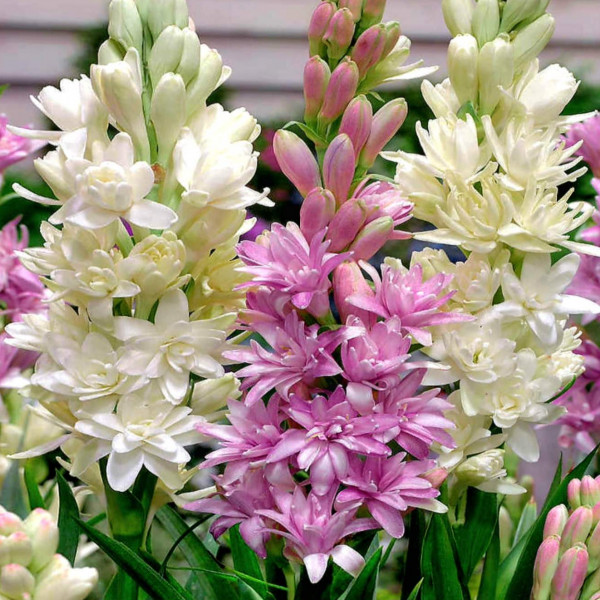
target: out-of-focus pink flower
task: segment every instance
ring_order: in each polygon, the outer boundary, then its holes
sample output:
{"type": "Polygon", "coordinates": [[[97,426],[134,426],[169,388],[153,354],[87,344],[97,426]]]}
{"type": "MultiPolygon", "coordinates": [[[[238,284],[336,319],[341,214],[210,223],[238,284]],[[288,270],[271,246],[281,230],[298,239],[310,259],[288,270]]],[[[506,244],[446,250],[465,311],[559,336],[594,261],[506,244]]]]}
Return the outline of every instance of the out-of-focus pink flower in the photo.
{"type": "Polygon", "coordinates": [[[10,346],[6,343],[7,336],[3,331],[0,335],[0,388],[19,388],[27,384],[28,380],[23,375],[23,371],[25,371],[33,366],[37,358],[36,353],[21,350],[10,346]]]}
{"type": "MultiPolygon", "coordinates": [[[[586,298],[596,302],[600,299],[600,258],[587,255],[580,255],[581,261],[577,272],[571,284],[568,289],[569,294],[586,298]]],[[[583,315],[582,320],[585,325],[595,319],[595,315],[590,314],[588,315],[583,315]]]]}
{"type": "MultiPolygon", "coordinates": [[[[600,210],[598,209],[593,213],[593,218],[595,225],[583,230],[581,234],[581,238],[590,243],[600,246],[600,210]]],[[[598,194],[596,198],[597,207],[600,207],[600,179],[592,179],[592,185],[598,194]]]]}
{"type": "Polygon", "coordinates": [[[12,133],[7,129],[8,121],[6,115],[0,115],[0,184],[2,180],[2,173],[10,166],[23,160],[36,151],[46,145],[47,142],[27,139],[12,133]]]}
{"type": "Polygon", "coordinates": [[[383,265],[381,277],[374,268],[363,262],[363,267],[370,275],[375,285],[375,296],[360,294],[349,298],[349,302],[358,308],[372,312],[382,318],[399,317],[401,322],[403,331],[413,336],[417,342],[425,346],[431,345],[432,337],[427,327],[473,319],[468,315],[442,311],[441,309],[455,293],[446,291],[453,277],[442,273],[436,275],[428,280],[424,281],[422,267],[417,264],[408,269],[400,266],[383,265]]]}
{"type": "Polygon", "coordinates": [[[584,359],[585,372],[583,376],[588,382],[593,381],[600,381],[600,349],[593,341],[588,338],[583,338],[582,341],[581,346],[575,350],[576,353],[582,355],[584,359]]]}
{"type": "Polygon", "coordinates": [[[335,254],[327,252],[330,243],[323,240],[324,232],[315,236],[309,243],[295,223],[288,223],[287,228],[275,222],[271,231],[264,234],[254,242],[241,242],[238,247],[239,254],[246,265],[244,271],[254,276],[253,281],[242,285],[246,288],[262,284],[272,290],[276,290],[287,293],[290,301],[297,309],[306,310],[317,318],[323,317],[330,311],[329,294],[331,284],[329,276],[335,268],[349,257],[349,253],[335,254]]]}
{"type": "Polygon", "coordinates": [[[277,160],[274,149],[273,145],[275,134],[275,130],[265,130],[263,133],[263,137],[267,145],[265,149],[261,152],[260,157],[260,161],[266,165],[272,170],[276,172],[281,172],[281,169],[277,160]]]}
{"type": "Polygon", "coordinates": [[[388,458],[369,456],[364,462],[357,460],[352,462],[350,474],[343,483],[348,487],[338,494],[335,504],[338,509],[350,506],[364,505],[379,524],[391,537],[400,538],[404,535],[405,528],[402,514],[411,508],[418,508],[438,512],[446,512],[446,507],[434,498],[439,497],[439,491],[423,475],[435,467],[435,461],[430,460],[406,462],[406,453],[400,453],[388,458]]]}
{"type": "Polygon", "coordinates": [[[596,177],[600,178],[600,114],[582,123],[578,123],[572,126],[566,136],[567,147],[573,146],[583,139],[583,144],[577,153],[580,156],[588,163],[596,177]]]}
{"type": "Polygon", "coordinates": [[[284,554],[290,560],[304,561],[310,581],[314,583],[320,581],[326,571],[330,556],[336,564],[352,575],[357,575],[364,564],[364,560],[358,552],[340,541],[352,534],[379,527],[375,520],[355,517],[356,510],[346,510],[332,514],[332,508],[335,491],[325,496],[318,496],[311,492],[306,497],[301,487],[297,487],[292,495],[273,488],[272,492],[277,508],[273,510],[258,510],[257,514],[276,522],[284,530],[274,529],[270,531],[285,538],[286,542],[284,554]]]}

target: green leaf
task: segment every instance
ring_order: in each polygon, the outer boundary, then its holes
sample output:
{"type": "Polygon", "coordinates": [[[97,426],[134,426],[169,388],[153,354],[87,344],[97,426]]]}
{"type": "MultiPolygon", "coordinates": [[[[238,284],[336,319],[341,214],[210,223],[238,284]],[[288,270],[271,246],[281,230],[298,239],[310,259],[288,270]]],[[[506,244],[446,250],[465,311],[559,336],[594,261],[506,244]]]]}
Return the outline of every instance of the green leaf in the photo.
{"type": "Polygon", "coordinates": [[[516,544],[520,541],[520,539],[526,535],[534,524],[537,518],[537,505],[532,499],[523,508],[515,534],[513,543],[516,544]]]}
{"type": "Polygon", "coordinates": [[[59,513],[58,518],[59,540],[58,553],[64,556],[73,564],[75,559],[80,537],[78,525],[79,515],[79,510],[71,488],[61,472],[57,472],[56,476],[59,490],[59,513]]]}
{"type": "Polygon", "coordinates": [[[166,581],[151,567],[139,557],[136,553],[123,543],[112,539],[95,529],[88,526],[85,522],[78,520],[78,524],[91,541],[95,542],[121,569],[155,600],[194,600],[191,596],[183,594],[177,589],[166,581]]]}
{"type": "Polygon", "coordinates": [[[379,568],[382,556],[382,550],[380,547],[366,563],[358,577],[354,580],[346,591],[338,600],[370,600],[375,598],[379,568]]]}
{"type": "Polygon", "coordinates": [[[479,590],[478,597],[482,600],[495,598],[496,594],[497,579],[498,573],[498,568],[500,560],[500,545],[499,522],[497,521],[490,545],[489,545],[486,556],[481,580],[479,590]]]}
{"type": "Polygon", "coordinates": [[[454,534],[464,576],[465,583],[469,581],[476,566],[486,553],[492,538],[498,518],[498,506],[496,494],[486,493],[471,487],[467,493],[467,501],[464,525],[455,528],[454,534]]]}
{"type": "Polygon", "coordinates": [[[36,472],[36,463],[30,460],[26,460],[24,468],[24,478],[28,496],[30,511],[32,511],[37,508],[46,509],[45,503],[38,486],[36,472]]]}
{"type": "Polygon", "coordinates": [[[263,583],[257,583],[264,580],[258,557],[255,553],[246,543],[243,539],[239,531],[239,526],[236,526],[229,531],[230,546],[232,554],[235,569],[257,580],[257,582],[250,582],[248,583],[258,594],[260,598],[265,598],[267,594],[267,586],[263,583]]]}
{"type": "Polygon", "coordinates": [[[427,530],[426,518],[424,511],[415,511],[408,516],[409,521],[408,532],[408,549],[403,577],[402,600],[408,600],[408,592],[420,584],[418,583],[423,581],[421,569],[421,559],[423,543],[427,530]]]}
{"type": "Polygon", "coordinates": [[[423,579],[421,579],[414,588],[408,597],[407,600],[417,600],[421,587],[423,583],[423,579]]]}
{"type": "Polygon", "coordinates": [[[22,490],[22,482],[20,474],[20,462],[15,459],[12,463],[4,480],[0,494],[0,504],[8,511],[15,513],[21,518],[25,518],[28,513],[26,504],[22,490]]]}
{"type": "Polygon", "coordinates": [[[580,464],[563,479],[561,483],[549,497],[538,518],[528,533],[517,545],[505,560],[500,567],[498,583],[497,598],[502,599],[509,598],[513,600],[528,600],[533,581],[533,568],[537,551],[543,539],[543,530],[548,512],[555,506],[566,503],[567,499],[567,488],[570,481],[574,479],[582,479],[600,447],[598,445],[580,464]]]}
{"type": "Polygon", "coordinates": [[[469,596],[464,585],[458,554],[452,531],[447,515],[433,514],[423,545],[421,564],[424,581],[422,591],[422,600],[467,600],[469,596]]]}

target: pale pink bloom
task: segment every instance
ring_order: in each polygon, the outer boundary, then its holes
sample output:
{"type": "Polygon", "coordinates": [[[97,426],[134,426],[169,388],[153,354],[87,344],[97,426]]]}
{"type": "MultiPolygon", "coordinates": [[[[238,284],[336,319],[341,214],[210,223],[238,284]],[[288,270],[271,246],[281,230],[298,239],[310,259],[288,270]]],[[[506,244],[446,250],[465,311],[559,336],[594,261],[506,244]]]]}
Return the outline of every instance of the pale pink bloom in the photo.
{"type": "Polygon", "coordinates": [[[0,335],[0,388],[20,388],[28,382],[22,373],[33,366],[37,358],[37,354],[31,352],[18,349],[6,343],[7,336],[3,331],[0,335]]]}
{"type": "MultiPolygon", "coordinates": [[[[582,231],[581,235],[582,239],[597,246],[600,246],[600,210],[597,209],[593,214],[592,218],[593,218],[595,225],[582,231]]],[[[600,179],[596,178],[592,180],[592,184],[598,195],[596,199],[597,206],[600,206],[600,179]]]]}
{"type": "Polygon", "coordinates": [[[274,325],[282,325],[287,315],[293,311],[293,307],[289,302],[289,296],[284,292],[272,290],[264,286],[248,291],[246,297],[246,307],[242,312],[240,316],[241,324],[245,327],[260,332],[265,325],[267,328],[274,325]]]}
{"type": "Polygon", "coordinates": [[[349,302],[358,308],[369,311],[383,318],[400,317],[403,331],[413,336],[416,341],[425,346],[432,345],[432,337],[427,327],[462,321],[471,320],[472,316],[449,312],[443,312],[441,309],[455,293],[447,290],[453,276],[441,273],[425,281],[423,279],[423,271],[421,265],[417,264],[408,269],[392,266],[387,264],[383,264],[381,278],[374,268],[363,262],[362,267],[369,273],[375,285],[375,297],[368,294],[358,294],[349,298],[349,302]]]}
{"type": "Polygon", "coordinates": [[[2,172],[12,165],[23,160],[47,144],[45,141],[40,141],[23,138],[10,132],[7,128],[8,120],[5,115],[0,115],[0,184],[2,180],[2,172]]]}
{"type": "MultiPolygon", "coordinates": [[[[587,255],[580,255],[581,260],[576,274],[568,289],[568,294],[585,298],[597,302],[600,298],[600,258],[587,255]]],[[[583,315],[582,319],[584,324],[591,322],[595,319],[595,315],[590,314],[588,315],[583,315]]]]}
{"type": "Polygon", "coordinates": [[[600,348],[591,339],[583,337],[582,340],[581,346],[575,350],[576,353],[584,356],[584,361],[585,371],[583,376],[588,382],[593,381],[595,382],[600,380],[600,348]]]}
{"type": "Polygon", "coordinates": [[[319,334],[319,325],[307,326],[301,321],[296,312],[291,312],[282,325],[266,325],[260,328],[260,333],[272,349],[268,351],[252,339],[249,347],[225,352],[224,356],[239,363],[245,363],[249,365],[236,372],[237,377],[243,378],[242,389],[247,390],[246,402],[250,405],[258,401],[271,390],[276,389],[285,400],[294,386],[302,381],[307,385],[315,385],[317,380],[322,377],[332,377],[341,373],[342,369],[333,358],[332,353],[344,340],[356,333],[347,328],[343,327],[335,331],[329,331],[319,334]]]}
{"type": "Polygon", "coordinates": [[[600,177],[600,114],[582,123],[578,123],[572,126],[566,136],[567,147],[573,146],[583,139],[583,144],[576,154],[580,156],[588,163],[596,177],[600,177]]]}
{"type": "Polygon", "coordinates": [[[350,256],[349,254],[336,254],[327,252],[330,242],[323,241],[324,231],[314,237],[309,244],[296,223],[288,223],[287,227],[274,223],[271,232],[267,232],[258,238],[256,242],[241,242],[238,247],[239,255],[247,266],[242,270],[254,276],[254,280],[241,287],[250,287],[256,285],[264,285],[271,289],[285,292],[294,306],[300,310],[306,310],[317,318],[325,316],[329,310],[329,291],[331,287],[329,276],[335,268],[350,256]]]}
{"type": "Polygon", "coordinates": [[[311,492],[306,497],[301,487],[297,487],[292,495],[273,488],[272,492],[277,508],[269,510],[258,510],[257,514],[276,522],[282,529],[270,529],[271,533],[281,536],[286,540],[284,554],[288,559],[303,561],[311,582],[315,583],[321,580],[327,569],[329,557],[339,566],[352,575],[357,575],[364,564],[364,559],[358,552],[341,542],[350,535],[363,531],[378,528],[377,522],[372,519],[356,518],[356,510],[352,509],[331,514],[335,491],[325,496],[318,496],[311,492]]]}
{"type": "Polygon", "coordinates": [[[430,460],[406,462],[406,453],[399,453],[392,457],[386,458],[370,456],[364,462],[357,460],[352,462],[352,467],[349,475],[344,481],[346,488],[338,494],[335,504],[339,510],[349,506],[353,507],[364,505],[382,528],[392,537],[401,538],[406,533],[402,514],[411,508],[418,508],[440,512],[444,510],[443,504],[435,500],[439,495],[439,491],[422,475],[435,467],[435,461],[430,460]]]}

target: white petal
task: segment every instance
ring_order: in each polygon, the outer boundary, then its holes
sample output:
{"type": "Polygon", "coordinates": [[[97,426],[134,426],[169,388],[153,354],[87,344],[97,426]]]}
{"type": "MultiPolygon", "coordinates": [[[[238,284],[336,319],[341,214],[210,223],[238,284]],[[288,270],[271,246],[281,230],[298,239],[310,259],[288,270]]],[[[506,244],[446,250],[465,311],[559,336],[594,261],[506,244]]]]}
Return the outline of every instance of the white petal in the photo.
{"type": "Polygon", "coordinates": [[[137,450],[123,454],[112,452],[109,457],[107,467],[107,479],[112,489],[119,492],[125,492],[133,485],[142,467],[144,460],[144,456],[142,450],[137,450]]]}
{"type": "Polygon", "coordinates": [[[335,563],[348,573],[356,577],[364,566],[365,562],[363,557],[354,549],[346,545],[338,545],[332,550],[331,555],[334,563],[335,563]]]}
{"type": "Polygon", "coordinates": [[[327,569],[328,559],[329,558],[327,554],[312,554],[307,556],[303,559],[310,581],[314,584],[320,581],[324,575],[327,569]]]}

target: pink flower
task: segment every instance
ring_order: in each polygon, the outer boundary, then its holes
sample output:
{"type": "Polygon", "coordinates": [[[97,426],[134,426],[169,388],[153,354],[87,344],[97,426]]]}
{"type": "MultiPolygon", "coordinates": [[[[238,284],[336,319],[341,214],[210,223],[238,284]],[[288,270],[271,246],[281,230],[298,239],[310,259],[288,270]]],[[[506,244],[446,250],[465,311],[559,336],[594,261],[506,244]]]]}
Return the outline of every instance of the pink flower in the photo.
{"type": "Polygon", "coordinates": [[[330,556],[338,566],[353,575],[357,575],[365,561],[357,551],[340,542],[348,536],[362,531],[377,528],[377,524],[373,519],[356,518],[354,509],[346,510],[332,514],[332,509],[335,492],[322,496],[318,496],[311,492],[306,497],[301,487],[297,487],[292,495],[273,488],[272,492],[276,505],[276,509],[258,510],[257,514],[276,522],[283,530],[271,529],[271,533],[284,537],[286,541],[284,555],[291,560],[300,560],[304,562],[310,581],[316,583],[321,580],[326,571],[330,556]]]}
{"type": "Polygon", "coordinates": [[[375,434],[381,434],[398,425],[398,417],[384,414],[359,416],[346,399],[343,387],[338,387],[329,397],[319,395],[309,402],[297,396],[292,396],[288,406],[283,409],[300,428],[292,427],[286,431],[270,456],[267,462],[277,462],[294,456],[299,468],[309,472],[312,491],[318,495],[328,494],[332,489],[337,490],[339,484],[347,475],[351,456],[356,454],[386,456],[390,455],[391,451],[386,444],[376,439],[375,434]]]}
{"type": "Polygon", "coordinates": [[[10,166],[26,158],[31,154],[46,145],[45,141],[30,140],[14,134],[7,130],[8,120],[5,115],[0,115],[0,183],[2,179],[1,173],[10,166]]]}
{"type": "Polygon", "coordinates": [[[22,373],[33,366],[37,358],[36,354],[32,352],[24,351],[8,345],[6,342],[7,336],[3,331],[0,335],[0,388],[20,388],[28,383],[27,378],[23,377],[22,373]]]}
{"type": "Polygon", "coordinates": [[[274,290],[285,292],[294,306],[300,310],[306,310],[317,318],[325,316],[329,311],[329,291],[331,287],[329,276],[338,265],[348,258],[349,254],[335,254],[326,252],[331,242],[323,241],[324,231],[314,237],[309,244],[296,223],[288,223],[287,227],[274,223],[271,232],[267,232],[255,242],[242,242],[238,247],[239,255],[246,264],[245,272],[254,276],[253,281],[242,286],[247,287],[262,285],[274,290]]]}
{"type": "Polygon", "coordinates": [[[577,153],[580,156],[588,163],[596,177],[600,177],[600,114],[582,123],[577,123],[571,127],[566,137],[567,147],[573,146],[583,139],[583,144],[577,153]]]}
{"type": "MultiPolygon", "coordinates": [[[[596,302],[600,299],[600,258],[587,255],[580,255],[581,261],[577,272],[571,284],[568,289],[569,294],[586,298],[596,302]]],[[[583,324],[589,323],[595,319],[595,315],[583,315],[583,324]]]]}
{"type": "Polygon", "coordinates": [[[343,327],[335,331],[329,331],[319,334],[319,326],[315,325],[308,327],[301,321],[296,312],[291,312],[282,325],[268,324],[257,328],[272,350],[267,350],[255,341],[251,341],[249,348],[242,348],[224,353],[225,357],[249,365],[236,372],[237,376],[243,378],[242,389],[247,390],[246,403],[252,405],[273,389],[277,390],[283,398],[287,399],[293,387],[302,381],[307,385],[316,385],[318,379],[324,377],[332,377],[343,372],[331,354],[343,341],[356,333],[348,328],[343,327]]]}
{"type": "Polygon", "coordinates": [[[243,234],[241,239],[245,241],[250,241],[254,242],[264,231],[268,229],[269,223],[263,219],[259,218],[256,218],[256,222],[252,228],[244,234],[243,234]]]}
{"type": "MultiPolygon", "coordinates": [[[[600,246],[600,210],[597,209],[593,214],[593,218],[595,225],[582,231],[581,238],[588,242],[600,246]]],[[[600,207],[600,179],[594,178],[596,179],[592,179],[592,185],[598,194],[596,201],[598,207],[600,207]]]]}
{"type": "Polygon", "coordinates": [[[343,483],[348,487],[338,494],[335,504],[338,509],[350,506],[354,507],[364,505],[382,528],[391,536],[397,538],[403,537],[405,529],[402,513],[412,508],[420,508],[437,512],[444,511],[445,507],[434,499],[439,496],[439,491],[422,475],[435,467],[435,462],[431,460],[406,462],[404,452],[389,458],[369,457],[363,462],[353,460],[351,472],[343,483]]]}
{"type": "Polygon", "coordinates": [[[600,348],[591,339],[583,337],[581,346],[574,351],[584,357],[585,374],[581,378],[585,378],[588,382],[593,381],[595,382],[600,380],[600,348]]]}
{"type": "Polygon", "coordinates": [[[415,265],[409,269],[383,264],[381,278],[374,268],[363,262],[362,267],[370,274],[375,286],[375,296],[361,294],[350,297],[349,302],[358,308],[369,311],[385,319],[399,316],[403,331],[413,336],[416,341],[425,346],[432,345],[432,336],[427,327],[473,319],[469,316],[440,310],[455,293],[447,290],[453,276],[440,273],[426,281],[423,280],[423,273],[421,265],[415,265]]]}

